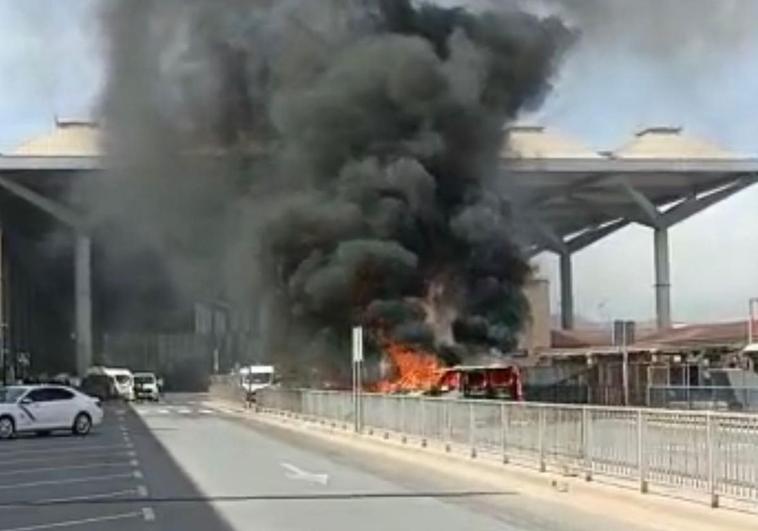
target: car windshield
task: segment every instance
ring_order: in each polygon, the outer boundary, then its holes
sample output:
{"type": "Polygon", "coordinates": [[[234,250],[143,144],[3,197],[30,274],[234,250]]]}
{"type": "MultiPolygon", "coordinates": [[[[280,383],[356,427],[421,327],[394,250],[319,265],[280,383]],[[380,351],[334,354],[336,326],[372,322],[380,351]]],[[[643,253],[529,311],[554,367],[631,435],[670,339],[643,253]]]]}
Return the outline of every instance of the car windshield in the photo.
{"type": "Polygon", "coordinates": [[[151,384],[155,383],[155,379],[154,376],[150,375],[135,375],[134,379],[134,383],[137,384],[142,385],[147,384],[151,384]]]}
{"type": "Polygon", "coordinates": [[[253,384],[261,384],[270,383],[273,375],[270,373],[252,373],[245,376],[246,383],[253,384]]]}
{"type": "Polygon", "coordinates": [[[131,379],[128,375],[122,374],[120,374],[115,376],[116,381],[120,384],[128,384],[131,380],[131,379]]]}
{"type": "Polygon", "coordinates": [[[26,391],[26,389],[21,387],[5,387],[0,389],[0,403],[15,403],[26,391]]]}

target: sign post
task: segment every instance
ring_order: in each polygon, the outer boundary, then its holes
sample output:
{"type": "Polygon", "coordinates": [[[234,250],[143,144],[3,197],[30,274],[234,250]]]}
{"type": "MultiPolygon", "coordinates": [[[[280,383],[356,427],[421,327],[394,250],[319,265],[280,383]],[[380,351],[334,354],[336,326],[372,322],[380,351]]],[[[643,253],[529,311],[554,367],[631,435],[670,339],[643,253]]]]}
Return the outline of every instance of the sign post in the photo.
{"type": "Polygon", "coordinates": [[[748,332],[748,344],[751,345],[757,341],[758,341],[758,298],[751,298],[749,301],[749,309],[748,332]]]}
{"type": "Polygon", "coordinates": [[[354,417],[354,430],[359,433],[362,428],[362,409],[361,405],[362,399],[362,367],[364,358],[363,355],[363,328],[359,326],[352,328],[352,362],[354,417]]]}

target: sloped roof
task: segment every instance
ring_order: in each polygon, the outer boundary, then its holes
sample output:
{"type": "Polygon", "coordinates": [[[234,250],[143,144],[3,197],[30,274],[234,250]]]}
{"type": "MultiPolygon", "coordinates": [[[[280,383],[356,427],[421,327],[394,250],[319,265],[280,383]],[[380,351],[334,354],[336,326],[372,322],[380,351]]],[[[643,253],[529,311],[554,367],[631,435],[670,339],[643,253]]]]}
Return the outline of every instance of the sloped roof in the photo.
{"type": "Polygon", "coordinates": [[[683,134],[681,128],[673,127],[653,127],[639,131],[632,140],[613,152],[612,156],[616,158],[635,159],[682,159],[695,160],[732,159],[741,157],[714,144],[692,136],[683,134]]]}
{"type": "Polygon", "coordinates": [[[39,157],[96,157],[100,155],[99,144],[100,140],[99,129],[95,123],[79,121],[56,121],[56,128],[52,131],[35,137],[23,143],[7,155],[14,156],[39,157]]]}
{"type": "Polygon", "coordinates": [[[506,140],[501,155],[505,158],[540,159],[593,159],[602,158],[600,154],[587,147],[579,141],[553,130],[540,126],[517,125],[506,129],[506,140]]]}

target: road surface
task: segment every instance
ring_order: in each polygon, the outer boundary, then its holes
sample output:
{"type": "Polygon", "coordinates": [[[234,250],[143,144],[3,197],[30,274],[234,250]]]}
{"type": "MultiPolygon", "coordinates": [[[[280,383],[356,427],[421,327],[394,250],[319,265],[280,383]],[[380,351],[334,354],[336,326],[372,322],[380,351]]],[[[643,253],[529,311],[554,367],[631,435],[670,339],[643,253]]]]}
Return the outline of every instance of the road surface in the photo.
{"type": "MultiPolygon", "coordinates": [[[[550,505],[519,492],[518,488],[502,491],[439,474],[430,475],[426,469],[416,470],[391,461],[379,462],[369,454],[337,447],[284,430],[261,425],[208,405],[201,396],[173,395],[161,404],[137,404],[134,409],[151,433],[176,461],[205,497],[201,504],[207,503],[235,530],[307,531],[398,530],[413,529],[441,531],[510,531],[602,529],[619,528],[616,522],[559,504],[550,505]]],[[[162,509],[171,502],[151,498],[160,525],[162,509]]]]}

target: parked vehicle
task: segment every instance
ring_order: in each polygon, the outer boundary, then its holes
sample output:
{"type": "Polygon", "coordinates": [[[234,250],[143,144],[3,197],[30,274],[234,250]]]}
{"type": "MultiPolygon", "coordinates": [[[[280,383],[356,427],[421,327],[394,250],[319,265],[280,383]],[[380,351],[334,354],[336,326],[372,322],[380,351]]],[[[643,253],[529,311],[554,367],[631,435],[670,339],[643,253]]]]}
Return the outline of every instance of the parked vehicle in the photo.
{"type": "Polygon", "coordinates": [[[154,401],[159,401],[160,396],[159,381],[153,373],[149,372],[138,372],[134,374],[134,395],[136,400],[140,400],[144,399],[154,401]]]}
{"type": "Polygon", "coordinates": [[[103,401],[113,400],[119,397],[114,378],[104,374],[88,374],[82,381],[80,388],[82,392],[90,396],[95,397],[103,401]]]}
{"type": "Polygon", "coordinates": [[[103,411],[99,400],[71,388],[57,385],[34,385],[32,386],[12,386],[0,388],[0,439],[8,439],[21,432],[35,432],[42,434],[58,430],[69,430],[76,435],[87,435],[93,427],[100,424],[103,418],[103,411]]]}
{"type": "Polygon", "coordinates": [[[92,367],[87,372],[87,376],[94,375],[104,375],[112,379],[115,390],[118,397],[128,401],[134,400],[134,378],[132,372],[128,369],[120,368],[98,367],[92,367]]]}

